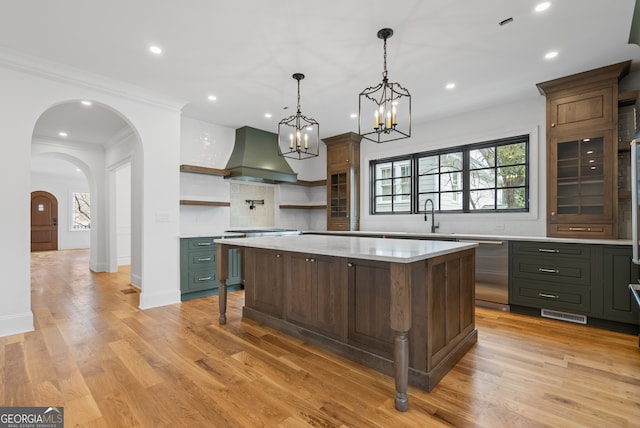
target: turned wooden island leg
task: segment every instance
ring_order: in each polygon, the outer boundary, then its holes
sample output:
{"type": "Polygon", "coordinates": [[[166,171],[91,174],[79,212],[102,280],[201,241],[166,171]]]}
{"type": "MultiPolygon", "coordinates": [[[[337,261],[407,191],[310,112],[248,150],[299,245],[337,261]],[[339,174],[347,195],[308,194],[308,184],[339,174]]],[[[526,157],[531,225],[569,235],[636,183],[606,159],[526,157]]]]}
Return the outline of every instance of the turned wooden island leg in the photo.
{"type": "Polygon", "coordinates": [[[410,266],[407,264],[390,263],[390,288],[391,292],[390,307],[391,328],[395,331],[394,350],[394,366],[396,391],[395,400],[395,406],[397,410],[403,412],[408,410],[408,398],[407,394],[409,365],[409,351],[408,332],[411,327],[411,285],[410,266]]]}
{"type": "Polygon", "coordinates": [[[228,257],[229,251],[227,246],[223,244],[217,244],[217,255],[216,259],[217,267],[217,274],[219,282],[219,287],[218,291],[219,297],[219,324],[226,324],[227,320],[226,316],[227,298],[227,286],[226,281],[228,277],[228,257]]]}

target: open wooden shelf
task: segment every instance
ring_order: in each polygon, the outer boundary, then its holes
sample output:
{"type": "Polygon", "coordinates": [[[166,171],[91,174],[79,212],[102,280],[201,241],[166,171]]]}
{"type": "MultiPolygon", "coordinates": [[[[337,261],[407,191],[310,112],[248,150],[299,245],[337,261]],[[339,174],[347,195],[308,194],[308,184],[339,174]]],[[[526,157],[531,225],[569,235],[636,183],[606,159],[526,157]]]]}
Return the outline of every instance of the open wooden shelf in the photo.
{"type": "Polygon", "coordinates": [[[309,187],[316,186],[325,186],[326,184],[326,179],[324,180],[316,180],[312,181],[302,180],[298,180],[294,183],[283,183],[285,184],[289,184],[307,186],[311,186],[309,187]]]}
{"type": "Polygon", "coordinates": [[[180,205],[185,205],[206,206],[211,206],[226,207],[230,206],[230,202],[216,201],[191,200],[180,200],[180,205]]]}
{"type": "Polygon", "coordinates": [[[320,209],[324,210],[326,209],[326,205],[283,205],[279,205],[280,210],[281,209],[320,209]]]}
{"type": "Polygon", "coordinates": [[[190,165],[182,164],[184,165],[180,165],[180,171],[183,172],[195,173],[200,174],[222,176],[226,176],[230,175],[230,171],[225,169],[220,169],[205,167],[190,165]]]}

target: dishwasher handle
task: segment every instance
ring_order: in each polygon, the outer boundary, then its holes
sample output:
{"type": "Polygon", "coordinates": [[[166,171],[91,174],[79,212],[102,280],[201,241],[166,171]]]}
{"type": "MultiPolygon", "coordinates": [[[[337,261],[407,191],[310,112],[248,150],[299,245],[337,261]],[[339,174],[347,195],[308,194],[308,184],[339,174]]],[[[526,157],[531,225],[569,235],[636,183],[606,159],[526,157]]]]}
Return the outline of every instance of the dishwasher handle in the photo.
{"type": "Polygon", "coordinates": [[[465,240],[461,239],[457,241],[459,242],[466,243],[475,243],[481,245],[497,245],[499,246],[504,244],[504,241],[499,241],[479,240],[465,240]]]}

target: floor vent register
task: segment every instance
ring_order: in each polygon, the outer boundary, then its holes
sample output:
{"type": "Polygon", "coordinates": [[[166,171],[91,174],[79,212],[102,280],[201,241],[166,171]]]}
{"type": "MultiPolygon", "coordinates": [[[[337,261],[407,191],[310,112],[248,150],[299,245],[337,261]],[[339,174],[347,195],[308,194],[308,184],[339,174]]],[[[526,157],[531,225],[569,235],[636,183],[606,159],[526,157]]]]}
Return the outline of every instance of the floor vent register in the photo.
{"type": "Polygon", "coordinates": [[[587,324],[587,316],[563,312],[552,310],[545,309],[541,309],[541,317],[549,318],[553,319],[567,321],[582,324],[587,324]]]}

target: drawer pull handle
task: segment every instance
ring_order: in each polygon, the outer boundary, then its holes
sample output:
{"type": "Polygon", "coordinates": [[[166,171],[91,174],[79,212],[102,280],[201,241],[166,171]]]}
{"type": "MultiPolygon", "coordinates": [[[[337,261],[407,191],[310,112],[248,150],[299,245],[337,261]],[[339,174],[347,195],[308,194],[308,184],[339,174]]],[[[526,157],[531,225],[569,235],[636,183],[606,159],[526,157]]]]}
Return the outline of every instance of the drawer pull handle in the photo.
{"type": "Polygon", "coordinates": [[[310,262],[314,262],[317,260],[314,258],[306,258],[305,261],[310,262]]]}
{"type": "Polygon", "coordinates": [[[569,227],[569,231],[590,231],[590,228],[580,227],[569,227]]]}
{"type": "Polygon", "coordinates": [[[213,244],[210,242],[199,242],[198,241],[197,246],[210,246],[213,244]]]}
{"type": "Polygon", "coordinates": [[[200,277],[199,276],[198,281],[202,282],[203,281],[207,281],[212,279],[212,277],[210,276],[206,277],[200,277]]]}
{"type": "Polygon", "coordinates": [[[539,268],[538,271],[544,273],[551,273],[555,274],[556,273],[560,273],[559,270],[560,269],[541,268],[539,268]]]}
{"type": "Polygon", "coordinates": [[[539,248],[538,250],[539,252],[548,253],[559,253],[559,250],[557,249],[551,249],[539,248]]]}
{"type": "Polygon", "coordinates": [[[552,294],[544,293],[538,293],[538,296],[543,298],[554,299],[559,299],[560,297],[560,296],[552,294]]]}
{"type": "Polygon", "coordinates": [[[210,257],[206,257],[204,258],[198,258],[197,261],[199,262],[210,261],[213,259],[210,257]]]}

